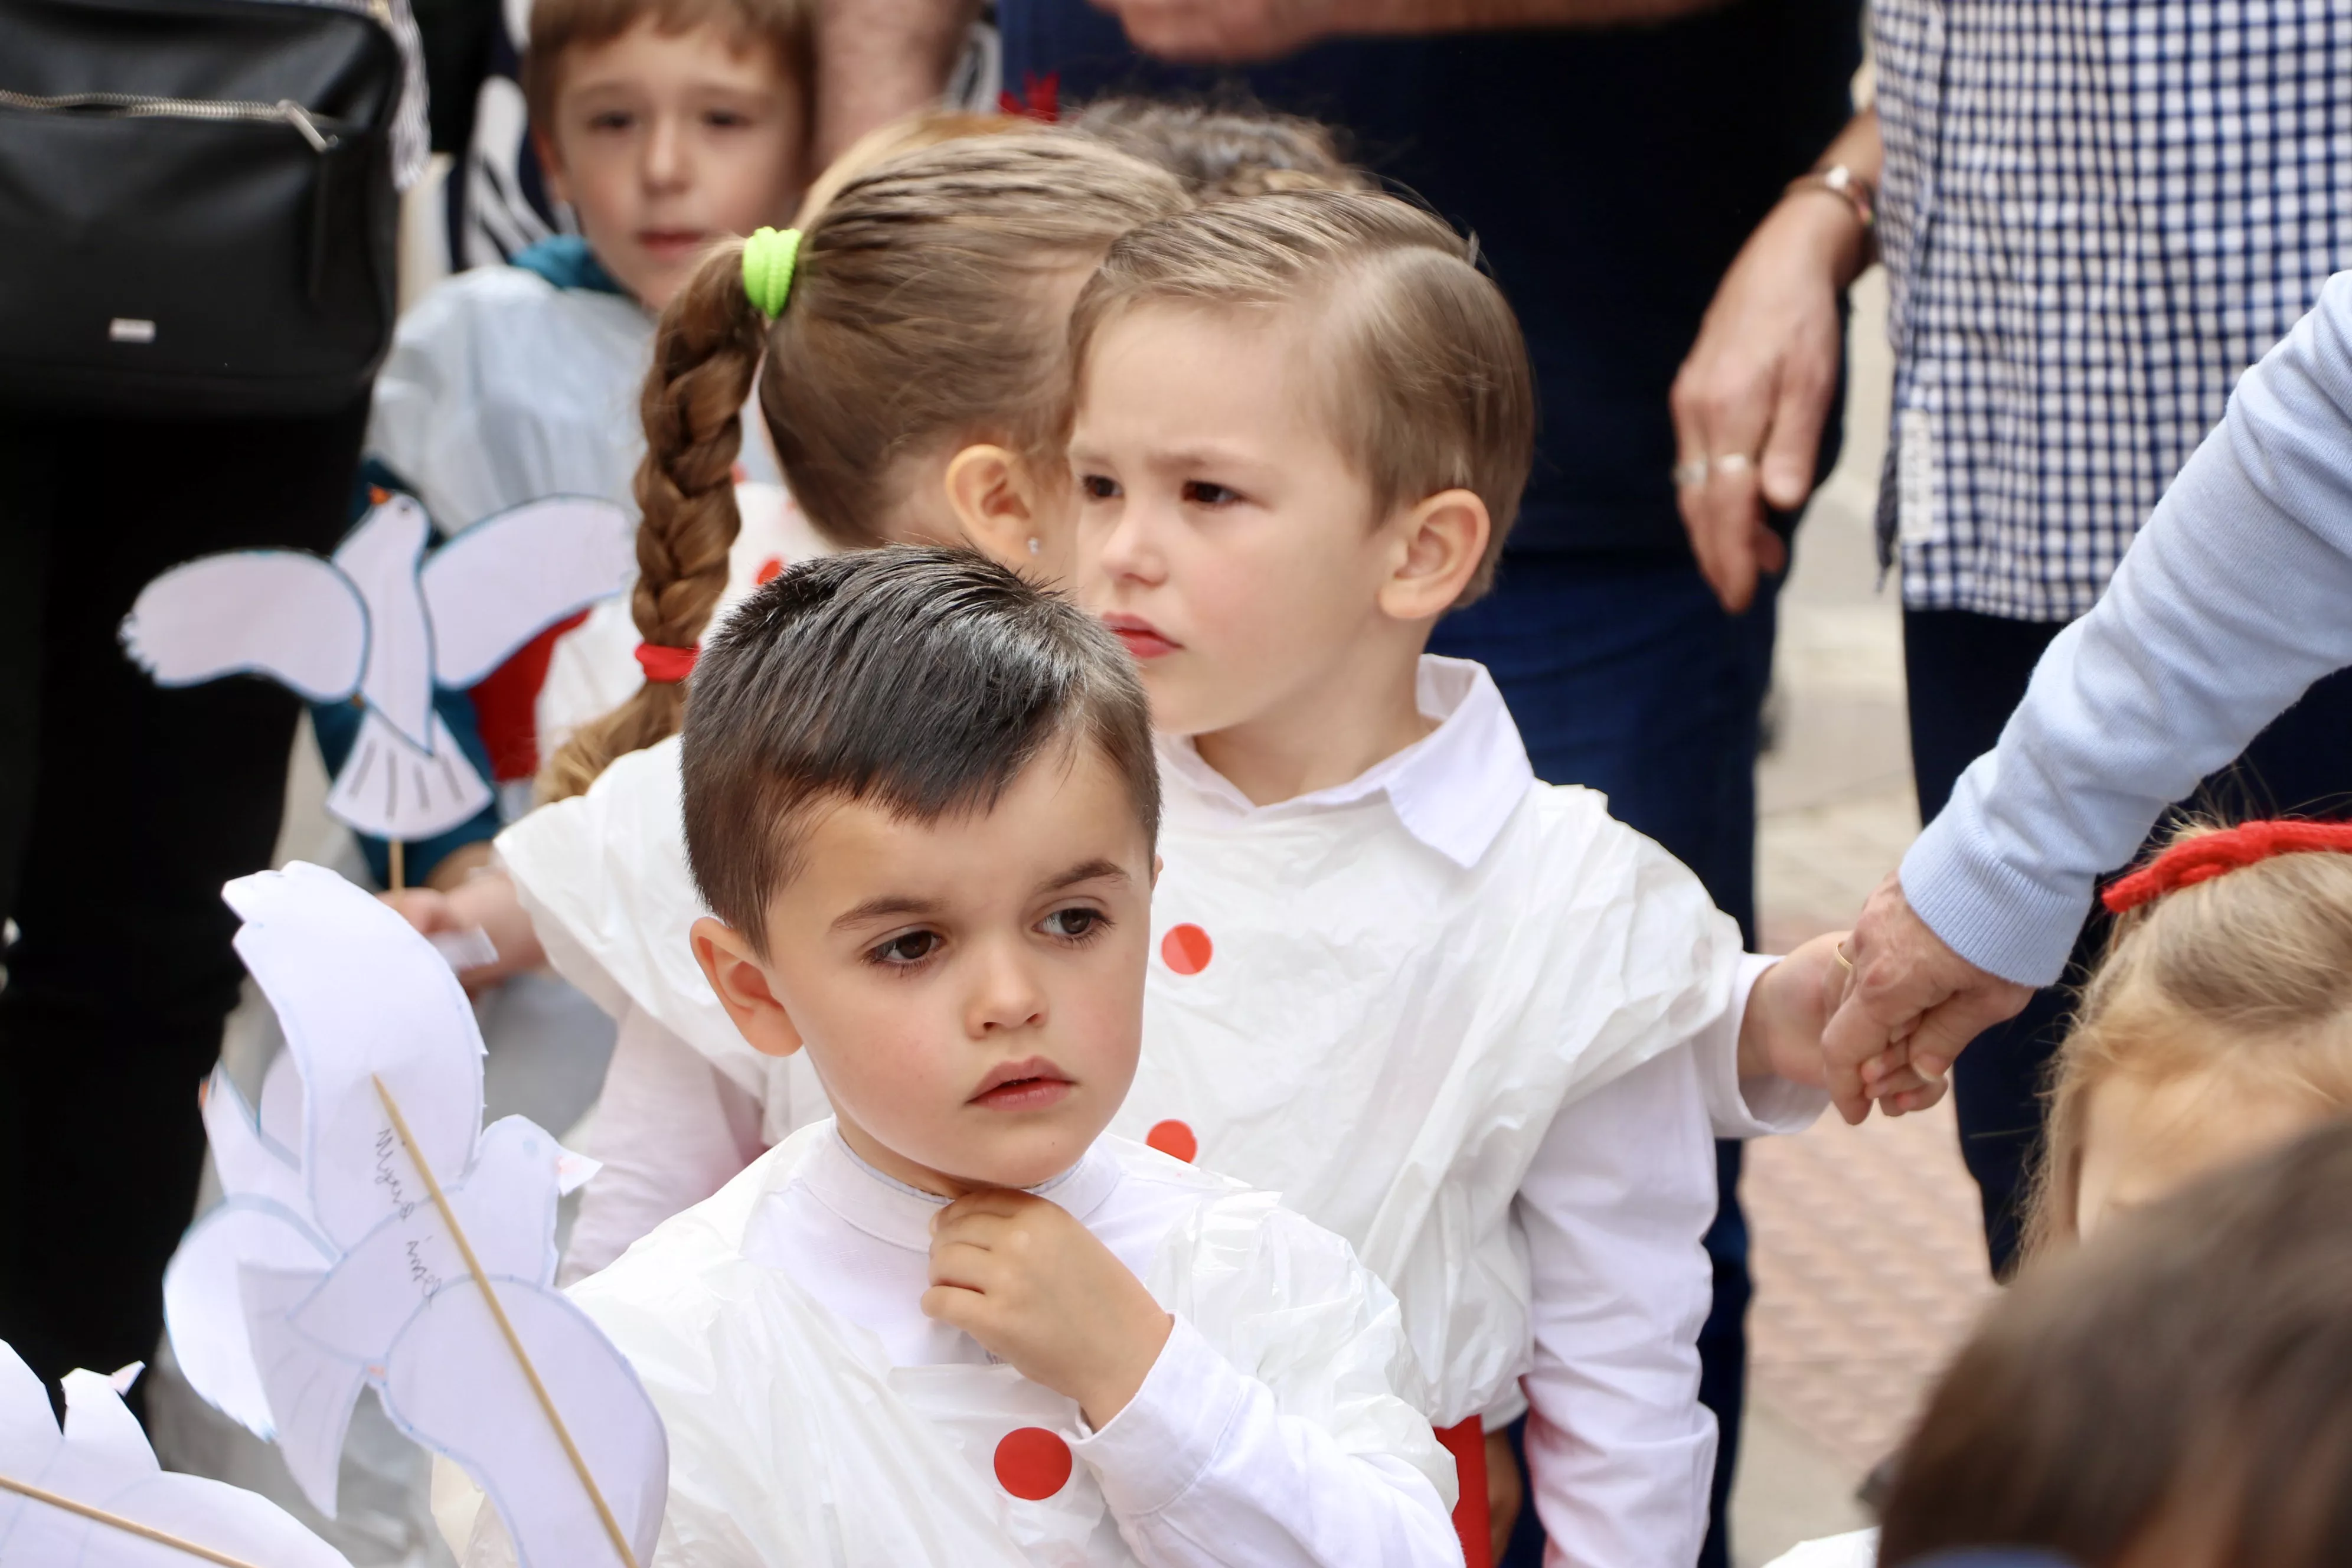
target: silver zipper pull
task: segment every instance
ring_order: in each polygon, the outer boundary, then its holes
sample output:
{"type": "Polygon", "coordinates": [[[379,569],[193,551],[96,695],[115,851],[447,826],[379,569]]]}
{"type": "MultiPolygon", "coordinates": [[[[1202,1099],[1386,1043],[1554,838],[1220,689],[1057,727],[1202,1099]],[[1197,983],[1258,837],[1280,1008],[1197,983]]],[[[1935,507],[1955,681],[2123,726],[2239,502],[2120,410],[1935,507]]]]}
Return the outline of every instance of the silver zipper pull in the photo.
{"type": "Polygon", "coordinates": [[[325,153],[339,139],[329,137],[320,132],[305,109],[292,100],[279,100],[276,107],[288,121],[310,142],[315,153],[325,153]]]}

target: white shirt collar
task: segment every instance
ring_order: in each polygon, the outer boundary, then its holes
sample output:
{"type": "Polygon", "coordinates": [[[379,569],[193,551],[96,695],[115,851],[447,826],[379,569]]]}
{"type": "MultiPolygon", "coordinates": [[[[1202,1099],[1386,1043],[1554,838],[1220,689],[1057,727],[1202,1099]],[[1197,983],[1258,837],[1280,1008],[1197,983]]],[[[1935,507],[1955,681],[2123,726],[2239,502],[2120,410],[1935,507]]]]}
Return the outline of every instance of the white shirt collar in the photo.
{"type": "MultiPolygon", "coordinates": [[[[814,1151],[797,1178],[817,1200],[846,1224],[885,1243],[917,1251],[929,1249],[931,1221],[950,1200],[904,1184],[866,1163],[843,1139],[836,1127],[814,1151]]],[[[1083,1222],[1101,1205],[1119,1181],[1119,1167],[1095,1144],[1070,1169],[1030,1191],[1057,1204],[1083,1222]]]]}
{"type": "Polygon", "coordinates": [[[1265,806],[1256,805],[1202,759],[1191,739],[1160,737],[1163,778],[1245,819],[1304,815],[1382,795],[1412,837],[1467,869],[1480,860],[1536,780],[1525,746],[1490,674],[1475,662],[1424,654],[1419,663],[1416,698],[1421,713],[1439,721],[1435,731],[1344,784],[1265,806]]]}

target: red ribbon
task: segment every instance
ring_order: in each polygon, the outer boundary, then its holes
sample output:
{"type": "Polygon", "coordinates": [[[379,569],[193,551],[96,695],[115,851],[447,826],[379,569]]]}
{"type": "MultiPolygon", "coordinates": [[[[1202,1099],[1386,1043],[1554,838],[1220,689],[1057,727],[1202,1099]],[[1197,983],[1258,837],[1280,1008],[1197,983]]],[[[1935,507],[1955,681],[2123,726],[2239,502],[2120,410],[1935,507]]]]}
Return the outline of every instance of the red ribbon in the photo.
{"type": "Polygon", "coordinates": [[[2152,862],[2110,884],[2102,894],[2103,904],[2111,913],[2121,914],[2175,889],[2206,880],[2282,854],[2317,851],[2352,853],[2352,823],[2326,823],[2293,820],[2271,820],[2244,823],[2230,829],[2185,839],[2171,845],[2152,862]]]}
{"type": "Polygon", "coordinates": [[[674,683],[686,680],[694,668],[698,654],[698,645],[682,647],[640,642],[635,649],[635,656],[649,681],[656,683],[674,683]]]}
{"type": "Polygon", "coordinates": [[[1000,93],[1000,110],[1003,114],[1050,123],[1058,121],[1058,71],[1050,71],[1042,76],[1024,72],[1024,89],[1017,93],[1009,89],[1000,93]]]}

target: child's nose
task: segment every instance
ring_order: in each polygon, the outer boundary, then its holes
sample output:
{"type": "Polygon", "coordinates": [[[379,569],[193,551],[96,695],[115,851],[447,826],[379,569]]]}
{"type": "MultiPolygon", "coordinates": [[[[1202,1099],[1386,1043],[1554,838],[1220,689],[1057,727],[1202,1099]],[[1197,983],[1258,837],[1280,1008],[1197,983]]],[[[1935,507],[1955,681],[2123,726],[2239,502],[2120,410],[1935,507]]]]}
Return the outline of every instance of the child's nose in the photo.
{"type": "Polygon", "coordinates": [[[1027,957],[1007,945],[982,954],[982,965],[969,1007],[968,1030],[975,1037],[1009,1029],[1036,1026],[1044,1022],[1047,1011],[1045,990],[1027,957]]]}

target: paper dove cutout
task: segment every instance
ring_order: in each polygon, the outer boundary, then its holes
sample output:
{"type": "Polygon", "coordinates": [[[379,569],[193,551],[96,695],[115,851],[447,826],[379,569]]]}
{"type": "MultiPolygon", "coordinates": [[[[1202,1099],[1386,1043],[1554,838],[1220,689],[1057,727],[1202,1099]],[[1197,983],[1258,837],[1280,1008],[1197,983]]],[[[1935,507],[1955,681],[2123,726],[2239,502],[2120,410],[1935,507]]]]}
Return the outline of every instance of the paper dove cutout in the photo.
{"type": "Polygon", "coordinates": [[[326,801],[329,811],[358,832],[394,841],[425,839],[465,822],[491,800],[491,792],[433,709],[434,688],[465,689],[478,683],[540,631],[594,602],[628,589],[635,574],[634,523],[614,503],[570,496],[534,501],[483,520],[425,557],[430,524],[417,501],[392,494],[373,509],[329,560],[290,550],[242,551],[206,556],[164,572],[143,588],[119,630],[128,655],[163,686],[194,685],[239,672],[266,675],[316,702],[360,698],[366,710],[358,738],[326,801]]]}
{"type": "Polygon", "coordinates": [[[248,1568],[350,1568],[347,1560],[277,1506],[257,1495],[218,1481],[161,1470],[145,1436],[120,1396],[138,1370],[134,1365],[113,1381],[87,1371],[71,1372],[63,1381],[68,1413],[61,1434],[45,1386],[11,1348],[0,1342],[0,1568],[161,1568],[171,1563],[234,1563],[248,1568]],[[137,1531],[143,1527],[182,1545],[168,1545],[137,1531]],[[75,1510],[73,1504],[113,1517],[113,1523],[75,1510]]]}
{"type": "Polygon", "coordinates": [[[265,1080],[257,1114],[216,1070],[204,1113],[226,1199],[192,1226],[165,1274],[166,1322],[186,1380],[207,1401],[280,1447],[304,1495],[332,1518],[339,1460],[355,1399],[371,1384],[397,1427],[467,1471],[498,1508],[525,1568],[593,1568],[649,1563],[667,1491],[667,1438],[656,1411],[625,1360],[580,1310],[554,1289],[556,1202],[593,1169],[521,1116],[482,1127],[482,1046],[472,1011],[446,960],[387,907],[333,873],[301,863],[228,883],[224,895],[245,921],[235,945],[278,1014],[288,1044],[265,1080]],[[496,1319],[433,1190],[436,1184],[562,1425],[558,1430],[496,1319]]]}

